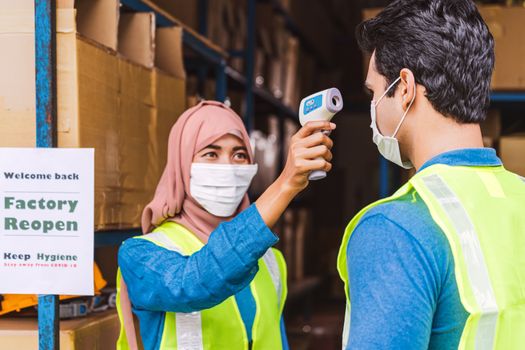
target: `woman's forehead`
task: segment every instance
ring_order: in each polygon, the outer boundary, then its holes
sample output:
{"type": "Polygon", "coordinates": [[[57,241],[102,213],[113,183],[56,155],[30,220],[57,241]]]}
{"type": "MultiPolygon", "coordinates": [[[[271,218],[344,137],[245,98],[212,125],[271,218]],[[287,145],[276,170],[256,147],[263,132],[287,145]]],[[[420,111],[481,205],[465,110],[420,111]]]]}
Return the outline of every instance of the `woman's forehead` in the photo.
{"type": "Polygon", "coordinates": [[[219,137],[215,140],[214,140],[209,144],[228,146],[226,145],[237,146],[246,146],[243,141],[242,138],[232,133],[228,133],[219,137]]]}

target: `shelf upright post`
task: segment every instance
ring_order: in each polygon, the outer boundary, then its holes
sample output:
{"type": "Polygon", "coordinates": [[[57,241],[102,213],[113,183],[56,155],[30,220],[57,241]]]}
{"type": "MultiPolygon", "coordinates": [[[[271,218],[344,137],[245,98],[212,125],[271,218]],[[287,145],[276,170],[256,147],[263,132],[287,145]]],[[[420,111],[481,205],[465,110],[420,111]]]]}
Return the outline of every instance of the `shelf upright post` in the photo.
{"type": "Polygon", "coordinates": [[[226,68],[226,64],[225,60],[221,60],[221,62],[217,64],[216,65],[216,97],[215,95],[216,100],[221,102],[225,102],[227,95],[227,81],[226,68]]]}
{"type": "Polygon", "coordinates": [[[245,58],[246,93],[245,99],[246,103],[245,125],[249,133],[253,130],[254,124],[255,106],[253,89],[254,85],[255,48],[256,40],[256,0],[247,0],[247,37],[245,58]]]}
{"type": "MultiPolygon", "coordinates": [[[[35,70],[36,96],[36,147],[56,147],[57,143],[56,131],[57,109],[56,70],[56,0],[35,0],[34,4],[35,12],[35,70]]],[[[59,350],[59,299],[57,295],[38,295],[38,322],[39,350],[59,350]]]]}

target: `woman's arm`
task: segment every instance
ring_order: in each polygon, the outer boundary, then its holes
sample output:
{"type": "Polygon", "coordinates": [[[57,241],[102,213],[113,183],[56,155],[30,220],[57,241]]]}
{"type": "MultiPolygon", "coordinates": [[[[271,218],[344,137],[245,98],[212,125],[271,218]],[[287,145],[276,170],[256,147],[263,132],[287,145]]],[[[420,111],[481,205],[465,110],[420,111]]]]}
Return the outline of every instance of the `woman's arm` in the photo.
{"type": "Polygon", "coordinates": [[[248,286],[258,271],[258,261],[265,252],[279,240],[270,230],[260,216],[255,206],[252,205],[229,222],[224,222],[213,231],[207,244],[199,251],[189,256],[184,256],[176,252],[165,249],[143,239],[128,239],[120,248],[118,257],[122,275],[127,285],[131,302],[135,308],[153,311],[190,312],[206,309],[216,305],[248,286]]]}
{"type": "Polygon", "coordinates": [[[318,121],[316,122],[309,122],[292,137],[285,168],[276,181],[259,197],[255,203],[260,214],[267,226],[271,228],[277,221],[295,196],[307,187],[309,182],[308,177],[311,172],[317,170],[323,170],[327,172],[331,170],[332,166],[330,162],[332,158],[331,150],[333,143],[329,137],[319,131],[326,130],[334,130],[336,126],[332,123],[324,121],[318,121]]]}

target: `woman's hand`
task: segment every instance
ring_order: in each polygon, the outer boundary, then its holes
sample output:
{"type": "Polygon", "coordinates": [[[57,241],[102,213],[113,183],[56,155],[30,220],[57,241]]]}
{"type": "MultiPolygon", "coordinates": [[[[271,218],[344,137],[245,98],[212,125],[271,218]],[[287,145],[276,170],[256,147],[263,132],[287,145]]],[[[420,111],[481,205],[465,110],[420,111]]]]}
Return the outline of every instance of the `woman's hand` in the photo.
{"type": "Polygon", "coordinates": [[[330,171],[332,167],[331,163],[332,157],[331,149],[334,144],[329,137],[320,131],[327,130],[331,131],[335,129],[335,124],[324,121],[317,121],[308,123],[303,127],[292,137],[287,159],[286,164],[283,171],[278,178],[259,198],[255,204],[260,214],[267,226],[271,228],[282,214],[293,198],[308,186],[309,181],[308,177],[311,172],[317,170],[330,171]]]}
{"type": "Polygon", "coordinates": [[[312,171],[320,170],[328,172],[332,169],[331,161],[333,157],[331,151],[333,144],[332,140],[326,135],[320,131],[327,130],[331,131],[335,129],[335,124],[323,121],[317,121],[308,123],[303,127],[291,138],[291,142],[285,167],[278,180],[284,188],[283,189],[287,191],[294,197],[299,193],[306,188],[309,182],[308,177],[312,171]]]}

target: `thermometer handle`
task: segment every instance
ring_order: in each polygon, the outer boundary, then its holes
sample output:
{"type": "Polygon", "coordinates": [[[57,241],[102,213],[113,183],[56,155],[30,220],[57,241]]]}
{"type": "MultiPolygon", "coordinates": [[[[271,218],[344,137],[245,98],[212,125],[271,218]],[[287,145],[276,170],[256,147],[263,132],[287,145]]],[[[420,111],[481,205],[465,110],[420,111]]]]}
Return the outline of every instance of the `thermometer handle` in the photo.
{"type": "MultiPolygon", "coordinates": [[[[324,179],[327,175],[327,173],[325,171],[321,170],[315,170],[310,173],[308,178],[310,181],[314,181],[324,179]]],[[[323,130],[322,133],[328,136],[332,132],[329,130],[323,130]]],[[[324,158],[320,157],[316,159],[322,160],[324,158]]]]}

